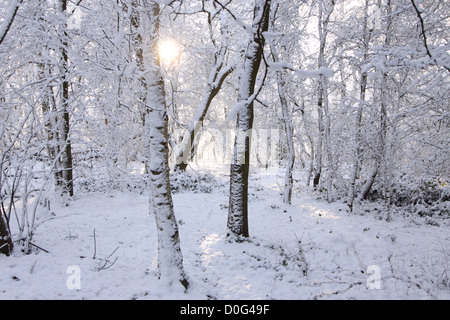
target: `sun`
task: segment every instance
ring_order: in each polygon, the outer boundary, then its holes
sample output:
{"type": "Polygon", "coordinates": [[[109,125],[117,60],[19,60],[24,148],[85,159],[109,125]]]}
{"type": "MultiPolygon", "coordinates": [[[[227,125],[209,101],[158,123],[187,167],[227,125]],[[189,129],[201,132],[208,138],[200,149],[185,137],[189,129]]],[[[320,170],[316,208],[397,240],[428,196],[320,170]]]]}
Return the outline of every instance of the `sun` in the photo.
{"type": "Polygon", "coordinates": [[[180,47],[179,47],[178,43],[171,39],[167,40],[165,40],[160,42],[158,48],[158,50],[159,56],[162,62],[166,65],[172,65],[179,57],[181,53],[180,47]]]}

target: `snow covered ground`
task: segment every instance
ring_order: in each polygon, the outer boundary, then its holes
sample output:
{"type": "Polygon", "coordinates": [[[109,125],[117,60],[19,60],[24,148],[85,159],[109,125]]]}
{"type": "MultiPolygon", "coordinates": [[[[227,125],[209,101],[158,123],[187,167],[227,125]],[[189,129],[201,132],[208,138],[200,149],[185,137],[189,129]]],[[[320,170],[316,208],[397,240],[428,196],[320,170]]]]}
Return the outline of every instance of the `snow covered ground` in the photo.
{"type": "Polygon", "coordinates": [[[450,237],[448,220],[429,224],[425,219],[394,215],[391,223],[379,218],[384,213],[373,209],[363,215],[346,213],[344,204],[339,202],[330,204],[317,200],[307,191],[294,195],[292,207],[281,204],[280,187],[283,180],[282,171],[261,170],[252,174],[249,219],[251,239],[243,243],[228,243],[225,238],[227,215],[228,193],[225,175],[223,184],[209,193],[183,192],[174,194],[176,215],[179,222],[181,241],[186,271],[192,284],[188,292],[163,286],[156,278],[157,241],[154,218],[148,214],[148,196],[135,193],[81,194],[67,207],[53,205],[53,215],[41,218],[33,243],[49,252],[38,250],[26,256],[17,249],[13,257],[0,256],[0,299],[228,299],[439,299],[450,299],[449,269],[450,237]]]}

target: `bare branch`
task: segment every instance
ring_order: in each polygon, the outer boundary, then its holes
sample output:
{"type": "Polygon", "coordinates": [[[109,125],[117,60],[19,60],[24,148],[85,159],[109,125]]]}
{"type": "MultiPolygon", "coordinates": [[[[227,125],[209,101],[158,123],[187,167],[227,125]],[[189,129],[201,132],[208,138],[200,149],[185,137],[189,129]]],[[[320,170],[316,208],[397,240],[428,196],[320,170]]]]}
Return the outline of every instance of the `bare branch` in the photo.
{"type": "MultiPolygon", "coordinates": [[[[415,10],[420,22],[421,31],[423,39],[424,46],[426,50],[428,56],[433,60],[435,64],[439,66],[440,65],[434,57],[433,57],[429,48],[426,34],[425,29],[425,24],[421,13],[414,0],[411,0],[411,2],[415,10]]],[[[441,66],[443,67],[448,71],[450,72],[450,68],[446,66],[441,66]]]]}
{"type": "Polygon", "coordinates": [[[12,1],[8,10],[6,13],[3,23],[0,27],[0,45],[2,44],[11,27],[14,20],[17,15],[18,10],[20,6],[23,2],[23,0],[12,0],[12,1]]]}

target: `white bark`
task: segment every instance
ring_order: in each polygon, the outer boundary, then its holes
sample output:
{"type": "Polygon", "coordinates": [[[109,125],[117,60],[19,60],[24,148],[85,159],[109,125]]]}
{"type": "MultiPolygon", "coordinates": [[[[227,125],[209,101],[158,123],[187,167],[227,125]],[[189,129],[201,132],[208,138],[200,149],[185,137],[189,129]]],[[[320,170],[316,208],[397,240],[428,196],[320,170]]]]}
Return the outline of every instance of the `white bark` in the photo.
{"type": "MultiPolygon", "coordinates": [[[[332,183],[334,172],[334,161],[330,145],[331,127],[329,107],[328,88],[328,81],[326,75],[320,75],[319,82],[319,101],[318,105],[319,119],[319,138],[320,144],[317,151],[319,152],[318,163],[319,168],[318,172],[323,177],[323,151],[320,149],[323,147],[325,152],[327,168],[326,185],[328,202],[332,202],[332,183]]],[[[325,58],[325,51],[327,43],[328,31],[329,33],[328,27],[331,15],[334,10],[334,0],[328,5],[324,5],[323,0],[319,1],[319,27],[318,25],[320,47],[319,48],[319,70],[324,69],[328,69],[328,64],[325,58]]]]}
{"type": "MultiPolygon", "coordinates": [[[[360,153],[362,134],[362,119],[363,111],[366,101],[366,92],[368,77],[367,72],[361,70],[360,87],[360,93],[358,106],[355,127],[354,149],[353,151],[354,155],[350,178],[348,197],[347,201],[347,205],[349,212],[353,212],[354,208],[356,193],[356,182],[360,168],[361,157],[360,153]]],[[[366,1],[364,11],[365,14],[364,19],[363,31],[364,43],[364,52],[362,62],[363,64],[368,57],[369,51],[369,43],[371,34],[368,30],[367,23],[368,25],[368,11],[369,1],[366,1]]]]}
{"type": "MultiPolygon", "coordinates": [[[[291,119],[291,114],[289,110],[284,85],[283,75],[280,69],[277,73],[277,81],[278,93],[282,110],[283,121],[285,127],[288,150],[288,159],[286,167],[284,188],[283,199],[284,203],[291,204],[292,199],[293,179],[293,171],[296,157],[294,144],[293,129],[291,119]]],[[[279,58],[276,51],[272,45],[271,49],[273,57],[274,63],[279,63],[279,58]]]]}
{"type": "Polygon", "coordinates": [[[172,199],[169,172],[168,122],[165,98],[164,81],[161,73],[160,62],[157,52],[160,8],[156,2],[148,0],[144,2],[146,12],[143,16],[145,34],[144,38],[144,47],[145,79],[147,87],[145,133],[147,156],[147,163],[150,187],[150,207],[155,216],[158,236],[158,263],[161,280],[170,285],[182,284],[187,289],[189,284],[183,266],[183,257],[181,251],[178,226],[176,221],[172,199]]]}
{"type": "Polygon", "coordinates": [[[70,124],[69,101],[69,89],[70,85],[69,76],[68,38],[67,12],[68,0],[60,0],[59,7],[63,22],[60,27],[61,58],[60,75],[63,80],[61,86],[60,92],[61,96],[60,106],[61,110],[58,110],[58,122],[57,120],[60,140],[61,160],[62,192],[71,197],[74,195],[73,170],[72,147],[70,137],[70,124]]]}

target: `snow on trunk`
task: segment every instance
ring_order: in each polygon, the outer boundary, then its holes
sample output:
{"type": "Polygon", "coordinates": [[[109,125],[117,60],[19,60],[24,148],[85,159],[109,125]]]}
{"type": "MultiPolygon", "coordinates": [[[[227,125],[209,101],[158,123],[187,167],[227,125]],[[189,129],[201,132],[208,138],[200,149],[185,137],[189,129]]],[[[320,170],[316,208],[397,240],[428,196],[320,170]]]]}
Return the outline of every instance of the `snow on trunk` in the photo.
{"type": "MultiPolygon", "coordinates": [[[[285,82],[281,70],[276,71],[277,81],[278,93],[282,110],[282,115],[286,133],[288,152],[288,160],[286,165],[285,182],[284,186],[283,203],[291,204],[292,197],[293,181],[293,172],[296,158],[295,151],[292,122],[292,116],[290,113],[286,96],[284,85],[285,82]]],[[[279,59],[278,55],[274,46],[271,46],[271,49],[274,63],[279,63],[279,59]]]]}
{"type": "MultiPolygon", "coordinates": [[[[368,73],[361,69],[359,100],[356,118],[355,126],[353,154],[353,161],[351,171],[347,202],[348,212],[353,212],[354,211],[356,192],[356,183],[361,167],[361,155],[362,133],[362,125],[363,111],[366,105],[366,94],[368,79],[368,73]]],[[[362,58],[362,63],[368,59],[370,46],[370,40],[372,31],[368,29],[368,8],[369,2],[366,0],[364,11],[363,38],[363,48],[364,50],[362,58]]]]}
{"type": "Polygon", "coordinates": [[[4,254],[8,256],[12,253],[13,249],[13,245],[10,230],[5,218],[2,212],[0,212],[0,254],[4,254]]]}
{"type": "Polygon", "coordinates": [[[60,70],[63,81],[61,87],[61,111],[58,113],[60,118],[58,120],[61,151],[61,160],[62,182],[61,180],[63,194],[73,197],[74,193],[73,174],[73,166],[72,145],[70,139],[70,116],[69,112],[70,94],[69,68],[68,45],[68,35],[67,31],[68,27],[67,20],[67,12],[68,0],[61,0],[60,5],[60,12],[64,19],[61,25],[61,53],[60,51],[61,65],[60,70]]]}
{"type": "Polygon", "coordinates": [[[234,153],[231,166],[230,181],[230,191],[228,221],[227,225],[229,232],[229,236],[245,237],[249,237],[248,218],[248,183],[250,163],[250,151],[251,131],[253,127],[254,113],[254,105],[253,105],[256,80],[262,59],[264,44],[264,40],[262,33],[268,30],[269,17],[271,1],[256,0],[255,4],[253,28],[254,31],[249,42],[245,56],[245,60],[240,77],[238,97],[238,108],[235,108],[237,117],[236,124],[236,134],[234,146],[234,153]]]}
{"type": "Polygon", "coordinates": [[[293,131],[291,120],[291,115],[289,111],[286,97],[283,85],[283,79],[280,71],[277,74],[277,78],[279,94],[280,99],[282,108],[282,112],[284,121],[287,140],[288,152],[288,161],[286,167],[285,179],[284,192],[283,199],[284,203],[291,204],[292,197],[293,183],[293,173],[295,162],[296,157],[295,152],[294,142],[293,131]]]}
{"type": "Polygon", "coordinates": [[[146,71],[146,82],[147,88],[145,132],[148,171],[150,187],[150,205],[152,212],[155,216],[158,236],[158,264],[161,280],[169,285],[176,285],[180,283],[187,289],[188,282],[183,265],[183,258],[180,245],[179,232],[175,216],[171,192],[169,168],[168,121],[166,108],[164,82],[160,68],[160,60],[157,53],[157,48],[159,29],[159,19],[160,11],[159,4],[152,1],[145,1],[144,4],[146,12],[143,16],[144,40],[144,60],[146,71]]]}
{"type": "Polygon", "coordinates": [[[322,184],[323,171],[324,167],[324,155],[326,158],[326,182],[327,198],[328,202],[332,202],[332,182],[335,169],[333,155],[330,144],[331,134],[331,129],[329,105],[329,93],[327,76],[331,76],[328,73],[329,70],[325,52],[326,51],[328,34],[329,31],[328,26],[332,14],[334,10],[335,3],[333,1],[329,4],[323,3],[323,1],[319,1],[319,20],[318,29],[320,46],[319,47],[319,59],[318,63],[319,71],[323,72],[319,75],[319,84],[318,93],[319,97],[318,102],[319,140],[317,149],[318,153],[317,172],[314,182],[314,186],[320,188],[322,184]]]}

